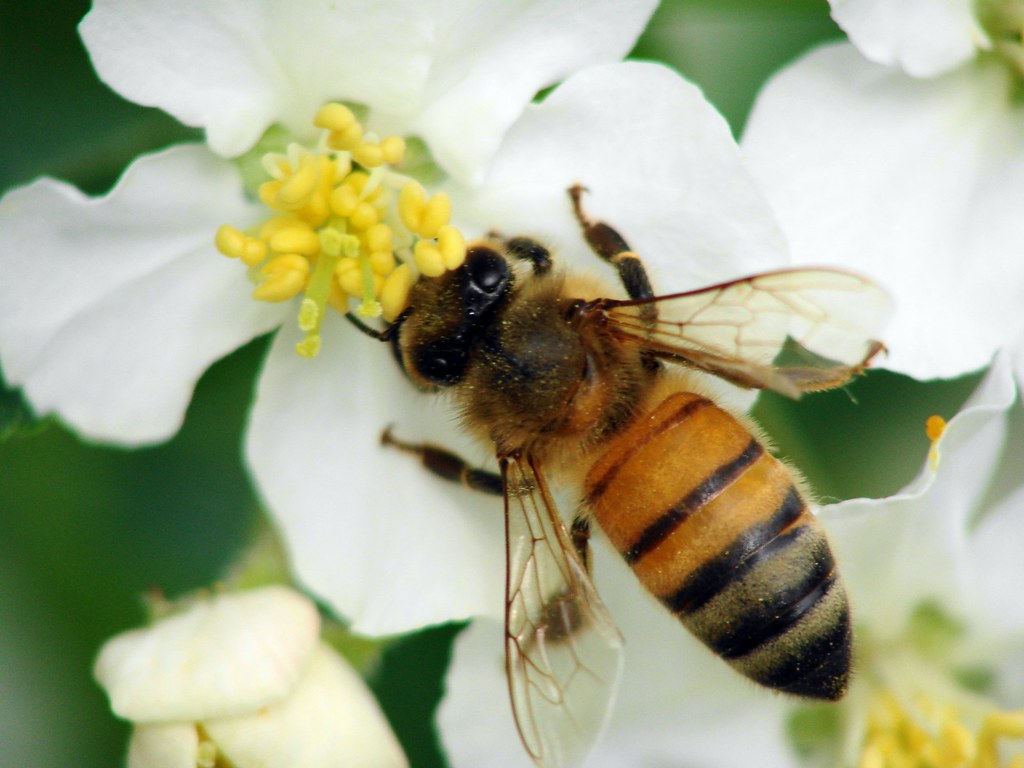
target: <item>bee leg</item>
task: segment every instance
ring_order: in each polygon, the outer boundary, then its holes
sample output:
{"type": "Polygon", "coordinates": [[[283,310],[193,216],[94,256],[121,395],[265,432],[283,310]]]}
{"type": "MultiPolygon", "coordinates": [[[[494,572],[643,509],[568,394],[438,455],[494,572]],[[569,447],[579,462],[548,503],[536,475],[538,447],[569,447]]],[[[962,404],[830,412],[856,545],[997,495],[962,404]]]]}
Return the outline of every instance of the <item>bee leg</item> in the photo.
{"type": "MultiPolygon", "coordinates": [[[[590,247],[598,256],[611,264],[617,271],[624,288],[631,299],[648,299],[654,296],[647,272],[639,256],[631,250],[623,237],[612,227],[602,222],[595,222],[588,218],[582,209],[581,198],[585,188],[577,183],[568,190],[572,203],[574,214],[582,229],[584,237],[590,247]]],[[[641,315],[645,317],[650,314],[653,321],[654,304],[641,306],[641,315]]]]}
{"type": "Polygon", "coordinates": [[[550,271],[552,264],[549,250],[536,241],[525,237],[515,237],[502,241],[508,254],[521,260],[531,262],[535,274],[543,274],[550,271]]]}
{"type": "Polygon", "coordinates": [[[345,313],[345,318],[355,327],[361,332],[370,337],[377,340],[387,342],[393,342],[401,325],[411,312],[411,308],[407,307],[402,313],[383,330],[378,330],[367,325],[354,314],[350,312],[345,313]]]}
{"type": "Polygon", "coordinates": [[[381,435],[381,443],[419,456],[423,466],[433,474],[446,480],[460,483],[473,490],[493,495],[503,496],[503,482],[499,474],[471,467],[459,456],[438,446],[427,443],[415,444],[402,441],[394,437],[390,425],[381,435]]]}
{"type": "Polygon", "coordinates": [[[571,540],[577,556],[588,575],[592,574],[589,540],[591,535],[591,529],[589,519],[578,514],[572,521],[570,534],[571,540]]]}

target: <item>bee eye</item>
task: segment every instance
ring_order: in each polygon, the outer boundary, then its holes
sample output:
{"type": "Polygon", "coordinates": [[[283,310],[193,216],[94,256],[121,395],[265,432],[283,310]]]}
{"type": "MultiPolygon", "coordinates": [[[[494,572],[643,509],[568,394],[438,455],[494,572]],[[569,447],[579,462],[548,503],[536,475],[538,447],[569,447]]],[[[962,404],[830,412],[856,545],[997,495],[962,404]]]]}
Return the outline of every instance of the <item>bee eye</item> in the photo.
{"type": "Polygon", "coordinates": [[[476,248],[471,251],[467,259],[467,268],[470,284],[479,291],[489,294],[495,293],[506,282],[508,275],[508,269],[506,261],[495,251],[484,248],[476,248]]]}
{"type": "Polygon", "coordinates": [[[416,356],[415,363],[416,371],[424,378],[432,383],[442,386],[454,385],[462,378],[466,365],[466,353],[464,349],[445,343],[434,342],[423,347],[416,356]]]}

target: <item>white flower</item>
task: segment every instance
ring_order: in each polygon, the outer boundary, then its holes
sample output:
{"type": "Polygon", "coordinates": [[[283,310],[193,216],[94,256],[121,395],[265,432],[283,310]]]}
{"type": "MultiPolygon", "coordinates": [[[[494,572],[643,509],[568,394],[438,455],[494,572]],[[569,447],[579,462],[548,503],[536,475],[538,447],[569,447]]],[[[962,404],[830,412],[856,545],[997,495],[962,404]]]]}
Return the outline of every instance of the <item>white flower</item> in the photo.
{"type": "Polygon", "coordinates": [[[621,58],[638,35],[655,3],[634,3],[625,9],[610,0],[506,3],[392,2],[194,2],[167,4],[113,0],[97,2],[80,29],[100,76],[117,91],[140,104],[159,106],[187,124],[205,128],[209,146],[181,146],[136,160],[109,195],[89,200],[64,183],[47,178],[8,193],[0,204],[0,357],[8,383],[21,387],[38,414],[56,413],[87,437],[133,445],[165,439],[179,427],[196,379],[211,362],[296,314],[294,309],[252,302],[238,266],[216,255],[211,236],[225,222],[243,228],[265,218],[263,207],[246,198],[240,164],[223,159],[249,152],[272,124],[284,126],[292,140],[308,141],[316,137],[311,120],[325,100],[342,99],[367,107],[368,128],[424,138],[442,170],[468,180],[482,175],[502,136],[536,92],[584,65],[621,58]]]}
{"type": "MultiPolygon", "coordinates": [[[[6,195],[0,206],[0,355],[6,375],[41,413],[55,412],[88,437],[135,444],[166,438],[178,427],[196,379],[214,359],[281,323],[258,383],[245,450],[255,481],[280,525],[299,578],[364,633],[400,632],[440,621],[501,612],[503,542],[500,505],[427,475],[410,457],[379,447],[379,435],[390,422],[405,439],[431,438],[479,463],[489,459],[456,433],[441,398],[424,399],[401,377],[387,348],[354,332],[335,312],[319,313],[322,350],[313,362],[294,354],[310,333],[295,328],[299,299],[272,305],[251,301],[242,266],[214,252],[212,237],[222,223],[244,229],[267,217],[247,195],[254,143],[271,123],[282,125],[296,145],[267,159],[271,172],[297,178],[323,144],[311,144],[310,119],[327,97],[366,107],[366,128],[426,141],[431,167],[455,206],[454,222],[471,234],[490,230],[539,236],[569,260],[601,268],[582,242],[565,190],[577,181],[589,187],[588,211],[618,226],[650,264],[661,290],[689,288],[787,264],[783,239],[724,122],[692,85],[650,63],[602,64],[626,53],[654,4],[562,1],[529,3],[283,4],[97,4],[82,31],[101,75],[123,94],[206,128],[210,147],[181,146],[137,160],[109,196],[90,201],[63,184],[46,179],[6,195]],[[527,104],[536,91],[574,70],[581,69],[537,105],[527,104]],[[209,150],[230,155],[251,150],[241,163],[225,161],[209,150]]],[[[251,242],[229,231],[230,247],[243,254],[251,242]]],[[[273,127],[263,141],[282,141],[273,127]]]]}
{"type": "Polygon", "coordinates": [[[272,586],[249,591],[196,598],[187,608],[143,629],[130,631],[108,640],[98,656],[94,674],[107,691],[114,713],[134,723],[128,757],[128,768],[193,768],[197,765],[212,765],[220,755],[239,768],[303,765],[311,768],[342,765],[390,768],[408,764],[378,705],[358,675],[329,646],[319,640],[320,620],[315,607],[306,598],[284,587],[272,586]]]}
{"type": "MultiPolygon", "coordinates": [[[[480,464],[492,459],[457,431],[443,398],[416,395],[394,367],[388,348],[342,330],[339,318],[324,334],[338,338],[320,353],[315,376],[293,350],[300,333],[286,326],[276,338],[258,387],[247,440],[247,458],[285,536],[299,579],[350,618],[356,631],[368,634],[399,632],[457,617],[503,615],[504,531],[500,502],[428,475],[415,460],[393,449],[375,448],[384,427],[392,422],[400,438],[436,442],[480,464]],[[338,504],[325,507],[325,487],[338,504]]],[[[586,249],[570,211],[566,189],[576,181],[592,190],[586,201],[591,215],[612,221],[653,269],[656,288],[668,293],[786,264],[786,251],[771,216],[745,170],[727,125],[695,88],[661,66],[629,63],[593,68],[570,78],[540,104],[529,108],[511,130],[481,187],[472,193],[449,187],[454,205],[471,227],[539,236],[573,267],[599,268],[598,259],[586,249]]]]}
{"type": "MultiPolygon", "coordinates": [[[[832,765],[841,767],[913,765],[997,767],[995,762],[968,762],[1000,739],[999,728],[1024,734],[1024,707],[1024,677],[1019,663],[1024,651],[1024,614],[1018,592],[1024,580],[1024,562],[1019,555],[1024,505],[1024,489],[1019,476],[1019,407],[1010,415],[1016,392],[1006,359],[1000,358],[978,390],[935,443],[920,476],[902,492],[884,500],[859,499],[825,507],[820,511],[848,590],[857,631],[855,672],[850,691],[840,704],[806,704],[752,686],[696,642],[639,584],[616,555],[600,556],[608,548],[597,542],[596,583],[626,639],[625,677],[607,730],[587,766],[693,765],[702,767],[832,765]],[[918,762],[954,736],[969,757],[945,762],[918,762]],[[893,745],[903,739],[912,746],[901,757],[893,745]],[[967,686],[968,678],[991,683],[983,690],[967,686]],[[876,753],[893,762],[870,762],[876,753]]],[[[457,640],[437,722],[453,766],[528,766],[512,723],[502,661],[503,639],[500,622],[476,621],[457,640]]]]}
{"type": "Polygon", "coordinates": [[[1017,95],[1021,80],[1021,15],[1016,0],[971,3],[964,0],[849,0],[833,1],[833,15],[853,41],[819,47],[776,75],[760,93],[741,141],[754,172],[775,207],[797,263],[825,263],[858,269],[878,279],[894,295],[897,313],[886,339],[890,355],[879,364],[921,378],[953,376],[985,366],[996,349],[1004,347],[1024,330],[1024,259],[1020,258],[1018,201],[1024,194],[1024,114],[1017,95]]]}

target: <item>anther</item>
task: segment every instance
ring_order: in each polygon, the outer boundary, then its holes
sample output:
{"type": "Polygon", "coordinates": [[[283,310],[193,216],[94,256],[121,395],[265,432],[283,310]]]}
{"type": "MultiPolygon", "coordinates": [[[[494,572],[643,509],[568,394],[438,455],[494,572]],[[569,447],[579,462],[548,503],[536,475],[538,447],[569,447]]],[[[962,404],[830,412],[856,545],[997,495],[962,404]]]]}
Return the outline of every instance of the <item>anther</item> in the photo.
{"type": "Polygon", "coordinates": [[[266,244],[260,239],[247,235],[232,227],[225,225],[218,229],[215,239],[215,245],[222,254],[234,258],[238,258],[249,267],[254,266],[265,259],[268,252],[266,244]]]}
{"type": "Polygon", "coordinates": [[[437,246],[425,240],[419,240],[414,247],[414,261],[419,272],[426,277],[437,277],[443,274],[445,271],[444,261],[441,253],[437,246]]]}
{"type": "Polygon", "coordinates": [[[424,205],[419,224],[415,230],[417,234],[424,238],[431,239],[436,237],[440,228],[448,224],[451,216],[452,209],[450,199],[445,193],[439,192],[430,198],[424,205]]]}
{"type": "Polygon", "coordinates": [[[329,102],[320,108],[313,119],[314,126],[331,131],[343,131],[357,122],[354,113],[346,106],[337,102],[329,102]]]}
{"type": "Polygon", "coordinates": [[[402,222],[409,231],[418,232],[425,205],[425,192],[419,184],[414,182],[409,182],[403,186],[399,193],[398,206],[398,211],[402,222]]]}
{"type": "Polygon", "coordinates": [[[384,319],[391,323],[398,317],[408,304],[408,297],[415,278],[409,265],[403,264],[397,267],[385,278],[380,295],[380,302],[384,319]]]}
{"type": "Polygon", "coordinates": [[[281,228],[272,235],[269,242],[270,248],[280,253],[297,253],[309,256],[313,256],[320,252],[320,238],[317,233],[307,226],[297,225],[292,227],[281,228]]]}
{"type": "Polygon", "coordinates": [[[940,415],[932,415],[927,418],[925,427],[927,436],[930,441],[934,442],[940,439],[945,430],[947,423],[940,415]]]}
{"type": "Polygon", "coordinates": [[[306,204],[312,194],[316,189],[319,181],[318,162],[311,154],[305,153],[300,155],[292,173],[284,180],[276,195],[276,199],[279,206],[287,210],[298,208],[306,204]]]}
{"type": "Polygon", "coordinates": [[[273,302],[282,302],[294,297],[305,287],[309,274],[309,261],[299,254],[284,254],[271,259],[260,269],[260,275],[266,278],[253,292],[253,297],[258,300],[273,302]]]}
{"type": "Polygon", "coordinates": [[[440,228],[437,235],[439,249],[444,267],[449,270],[453,270],[459,267],[464,262],[466,254],[466,244],[463,235],[455,226],[445,225],[440,228]]]}

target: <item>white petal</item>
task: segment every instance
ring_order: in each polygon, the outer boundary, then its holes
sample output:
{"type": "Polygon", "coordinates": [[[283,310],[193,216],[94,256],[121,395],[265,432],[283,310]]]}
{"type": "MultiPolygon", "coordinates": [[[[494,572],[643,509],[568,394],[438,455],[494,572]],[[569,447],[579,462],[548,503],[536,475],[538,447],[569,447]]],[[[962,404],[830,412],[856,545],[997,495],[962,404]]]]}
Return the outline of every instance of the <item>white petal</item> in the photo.
{"type": "Polygon", "coordinates": [[[896,315],[885,337],[890,354],[878,364],[920,378],[953,376],[984,366],[995,351],[1024,331],[1024,261],[1019,254],[1019,215],[1014,202],[1024,196],[1024,113],[1009,105],[1007,75],[1000,67],[971,66],[934,80],[917,80],[864,61],[853,47],[842,43],[814,51],[770,81],[758,99],[742,142],[749,161],[779,216],[796,264],[832,264],[863,272],[881,282],[895,299],[896,315]]]}
{"type": "Polygon", "coordinates": [[[271,124],[278,122],[299,135],[310,135],[314,112],[328,99],[345,99],[395,111],[419,94],[430,66],[429,54],[433,36],[427,4],[413,2],[381,4],[370,0],[340,0],[332,2],[221,0],[188,0],[172,3],[152,3],[145,0],[98,0],[79,28],[100,77],[120,94],[140,104],[160,107],[186,124],[205,128],[210,146],[221,155],[234,156],[247,151],[271,124]]]}
{"type": "Polygon", "coordinates": [[[203,725],[222,753],[238,768],[342,768],[404,768],[408,763],[378,704],[360,677],[331,649],[322,642],[313,653],[303,678],[292,694],[283,702],[247,716],[206,721],[203,725]]]}
{"type": "Polygon", "coordinates": [[[1019,640],[1024,639],[1024,601],[1020,601],[1020,589],[1024,581],[1024,559],[1021,555],[1021,544],[1024,540],[1024,482],[1020,471],[1024,463],[1024,410],[1019,400],[1010,411],[1009,430],[1004,453],[994,480],[987,492],[989,507],[984,509],[969,542],[968,565],[974,583],[967,586],[973,596],[972,606],[986,634],[1019,640]]]}
{"type": "Polygon", "coordinates": [[[829,0],[833,17],[863,54],[872,61],[889,66],[897,65],[910,75],[917,77],[932,77],[948,71],[970,60],[979,48],[989,48],[990,42],[975,18],[975,3],[970,0],[829,0]]]}
{"type": "Polygon", "coordinates": [[[90,200],[68,185],[47,178],[7,194],[0,203],[0,355],[8,382],[23,387],[31,403],[40,414],[55,413],[89,437],[132,444],[169,438],[179,427],[196,381],[210,363],[278,323],[283,308],[251,301],[244,266],[218,254],[212,243],[217,227],[226,221],[243,227],[256,213],[244,199],[235,169],[198,146],[182,146],[136,160],[110,194],[90,200]]]}
{"type": "Polygon", "coordinates": [[[99,1],[80,28],[99,75],[119,93],[138,103],[160,107],[186,124],[204,127],[212,149],[229,157],[247,151],[271,123],[280,123],[299,136],[310,136],[313,113],[328,99],[341,99],[368,105],[374,110],[373,127],[423,135],[435,148],[437,159],[451,172],[467,177],[478,173],[509,124],[538,91],[585,64],[619,59],[631,48],[656,4],[649,0],[624,5],[607,0],[508,3],[503,0],[448,2],[413,0],[383,4],[365,0],[324,3],[225,0],[152,5],[144,0],[99,1]]]}
{"type": "Polygon", "coordinates": [[[642,63],[622,63],[590,68],[568,79],[542,103],[529,108],[511,130],[479,190],[452,189],[454,209],[464,224],[480,233],[495,227],[504,233],[533,235],[578,259],[577,263],[596,267],[599,261],[585,246],[565,190],[579,182],[591,191],[582,199],[590,216],[615,226],[654,271],[656,291],[682,290],[786,264],[789,257],[772,213],[747,170],[726,123],[693,86],[665,67],[642,63]]]}
{"type": "Polygon", "coordinates": [[[505,672],[503,624],[495,619],[478,619],[463,631],[455,641],[444,687],[445,693],[436,713],[437,728],[450,764],[454,768],[472,768],[483,764],[497,768],[529,768],[531,763],[515,729],[505,672]]]}
{"type": "Polygon", "coordinates": [[[290,694],[300,677],[318,640],[320,618],[312,602],[292,590],[277,585],[245,592],[224,594],[198,600],[186,610],[148,627],[127,632],[110,639],[101,650],[95,666],[95,677],[107,691],[115,714],[137,722],[191,721],[251,712],[280,700],[290,694]]]}
{"type": "Polygon", "coordinates": [[[503,518],[501,499],[473,492],[429,474],[415,457],[379,444],[383,429],[392,423],[397,437],[410,441],[430,440],[458,452],[475,465],[488,456],[453,429],[454,419],[441,398],[419,395],[396,366],[389,347],[359,334],[343,319],[333,314],[325,321],[323,349],[314,361],[299,357],[293,349],[301,334],[289,324],[277,335],[261,376],[247,436],[247,458],[256,482],[283,533],[298,578],[353,623],[354,630],[366,634],[395,633],[470,615],[501,615],[504,574],[503,518]]]}
{"type": "Polygon", "coordinates": [[[467,183],[477,183],[505,132],[537,92],[585,66],[619,60],[629,52],[657,4],[649,0],[622,3],[615,0],[518,0],[512,3],[505,0],[447,2],[435,12],[436,46],[419,113],[397,120],[381,115],[382,125],[390,122],[426,139],[436,160],[450,174],[467,183]]]}
{"type": "Polygon", "coordinates": [[[199,743],[197,730],[193,724],[170,723],[162,724],[139,725],[134,728],[129,743],[127,761],[128,768],[196,768],[199,743]]]}
{"type": "MultiPolygon", "coordinates": [[[[623,682],[606,732],[587,760],[587,766],[676,765],[682,755],[688,764],[711,768],[732,768],[737,765],[787,765],[793,759],[785,740],[784,718],[792,703],[744,680],[685,631],[681,624],[648,595],[625,565],[602,539],[595,541],[596,571],[601,594],[624,634],[626,654],[623,682]]],[[[501,768],[524,768],[529,765],[513,724],[505,678],[502,625],[492,621],[476,621],[457,638],[446,682],[446,694],[438,710],[437,725],[453,767],[485,765],[501,768]]]]}
{"type": "Polygon", "coordinates": [[[967,551],[969,523],[978,511],[1004,445],[1007,426],[1007,411],[1015,400],[1014,384],[1005,357],[1001,356],[962,410],[949,422],[940,441],[937,470],[929,457],[919,477],[897,495],[881,500],[856,499],[825,507],[821,511],[838,564],[850,590],[852,607],[858,621],[868,624],[879,638],[900,634],[911,611],[923,600],[934,600],[958,615],[969,609],[972,598],[967,551]]]}

